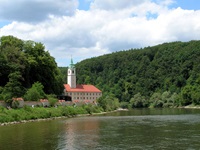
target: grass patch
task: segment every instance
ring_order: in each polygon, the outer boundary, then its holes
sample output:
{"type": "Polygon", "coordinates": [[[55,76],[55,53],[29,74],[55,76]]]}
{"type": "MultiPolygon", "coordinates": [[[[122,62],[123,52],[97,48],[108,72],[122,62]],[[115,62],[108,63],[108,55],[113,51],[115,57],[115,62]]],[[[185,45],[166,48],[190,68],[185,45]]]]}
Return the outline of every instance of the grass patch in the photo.
{"type": "Polygon", "coordinates": [[[5,123],[9,122],[26,120],[39,119],[49,118],[58,117],[64,116],[71,117],[75,116],[79,114],[87,114],[98,113],[102,111],[102,110],[100,107],[91,105],[84,105],[80,106],[75,106],[77,107],[69,106],[63,106],[46,108],[42,107],[34,107],[34,108],[26,106],[24,108],[14,109],[7,110],[6,108],[0,107],[0,123],[5,123]]]}

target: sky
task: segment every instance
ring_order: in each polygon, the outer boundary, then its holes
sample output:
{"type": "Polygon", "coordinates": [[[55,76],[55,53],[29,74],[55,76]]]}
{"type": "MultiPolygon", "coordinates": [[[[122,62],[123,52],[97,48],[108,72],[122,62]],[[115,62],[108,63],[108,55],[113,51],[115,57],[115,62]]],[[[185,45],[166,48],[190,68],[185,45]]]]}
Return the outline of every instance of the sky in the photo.
{"type": "Polygon", "coordinates": [[[30,40],[43,43],[45,45],[45,49],[54,57],[59,67],[60,66],[69,66],[71,57],[72,57],[75,63],[79,62],[85,59],[123,50],[142,48],[156,45],[168,42],[179,41],[183,41],[200,40],[200,0],[55,0],[0,0],[0,36],[12,35],[23,40],[30,40]]]}

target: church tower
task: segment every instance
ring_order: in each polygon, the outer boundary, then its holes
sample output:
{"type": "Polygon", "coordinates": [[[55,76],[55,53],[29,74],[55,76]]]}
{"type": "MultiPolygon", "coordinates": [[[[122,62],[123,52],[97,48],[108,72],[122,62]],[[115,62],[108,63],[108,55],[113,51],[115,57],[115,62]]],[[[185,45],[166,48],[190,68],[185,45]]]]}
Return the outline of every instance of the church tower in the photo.
{"type": "Polygon", "coordinates": [[[74,66],[73,61],[71,57],[71,63],[69,67],[68,68],[68,83],[71,89],[72,88],[76,88],[76,73],[75,64],[74,66]]]}

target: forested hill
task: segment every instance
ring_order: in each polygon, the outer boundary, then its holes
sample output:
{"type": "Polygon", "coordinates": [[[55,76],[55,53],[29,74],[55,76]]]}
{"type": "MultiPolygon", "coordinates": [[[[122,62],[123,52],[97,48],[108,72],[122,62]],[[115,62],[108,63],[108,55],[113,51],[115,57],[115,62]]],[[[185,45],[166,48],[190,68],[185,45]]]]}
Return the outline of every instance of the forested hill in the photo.
{"type": "Polygon", "coordinates": [[[42,43],[38,43],[33,41],[24,41],[15,37],[11,36],[4,36],[0,38],[0,100],[5,99],[10,99],[13,97],[20,97],[24,95],[29,88],[36,82],[40,82],[44,89],[45,93],[50,94],[60,94],[62,91],[62,77],[59,69],[58,68],[54,58],[50,55],[48,51],[46,51],[44,46],[42,43]]]}
{"type": "Polygon", "coordinates": [[[105,93],[106,92],[112,93],[122,101],[129,101],[135,95],[139,93],[149,99],[153,94],[158,93],[162,94],[167,91],[169,93],[177,93],[183,105],[189,104],[195,102],[196,104],[200,103],[200,41],[191,41],[189,42],[178,42],[166,43],[159,45],[151,47],[147,47],[142,49],[129,49],[131,50],[117,52],[110,54],[81,61],[81,62],[76,64],[77,71],[77,75],[78,83],[90,83],[95,85],[99,88],[105,93]]]}

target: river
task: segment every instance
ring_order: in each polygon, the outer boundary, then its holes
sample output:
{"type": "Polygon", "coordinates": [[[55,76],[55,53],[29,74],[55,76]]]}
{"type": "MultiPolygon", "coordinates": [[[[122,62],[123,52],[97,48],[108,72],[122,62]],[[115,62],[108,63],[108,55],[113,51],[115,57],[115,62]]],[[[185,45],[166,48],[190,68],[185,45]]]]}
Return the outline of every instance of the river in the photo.
{"type": "Polygon", "coordinates": [[[181,150],[185,149],[192,150],[200,149],[200,109],[135,109],[131,111],[124,111],[118,112],[95,116],[70,118],[68,119],[60,119],[26,123],[4,126],[0,126],[0,150],[53,150],[91,150],[95,149],[100,150],[116,150],[133,149],[144,150],[166,149],[173,150],[171,149],[181,150]]]}

